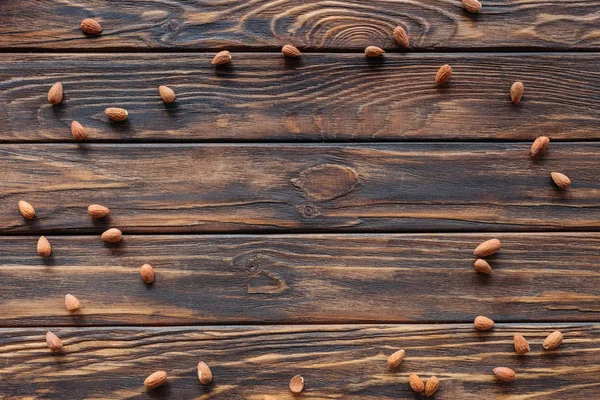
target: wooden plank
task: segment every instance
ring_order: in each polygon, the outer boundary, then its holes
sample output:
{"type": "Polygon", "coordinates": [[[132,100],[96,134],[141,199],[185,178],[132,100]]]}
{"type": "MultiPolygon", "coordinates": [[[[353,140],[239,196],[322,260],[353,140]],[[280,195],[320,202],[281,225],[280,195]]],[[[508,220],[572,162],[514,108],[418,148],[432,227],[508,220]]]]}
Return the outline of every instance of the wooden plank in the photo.
{"type": "Polygon", "coordinates": [[[0,173],[4,193],[0,200],[0,233],[102,232],[108,226],[121,228],[125,233],[146,232],[301,232],[314,231],[395,232],[458,231],[594,230],[600,228],[600,143],[554,143],[544,156],[532,161],[529,153],[530,144],[498,143],[407,144],[313,145],[303,144],[169,145],[70,144],[2,145],[0,151],[4,165],[0,173]],[[87,206],[94,203],[108,206],[112,211],[109,221],[92,221],[87,212],[87,206]],[[561,171],[573,180],[572,188],[560,191],[550,179],[550,171],[561,171]],[[17,204],[23,198],[37,209],[38,218],[26,221],[17,210],[17,204]]]}
{"type": "Polygon", "coordinates": [[[7,49],[184,49],[241,48],[245,49],[276,50],[286,43],[293,43],[303,48],[318,49],[363,49],[370,44],[398,50],[391,36],[392,29],[399,24],[408,30],[412,49],[542,48],[563,49],[598,49],[600,44],[598,29],[599,1],[593,0],[576,2],[527,0],[516,3],[508,0],[484,2],[482,12],[476,15],[465,11],[460,1],[444,2],[429,0],[418,1],[398,0],[393,1],[377,0],[367,2],[356,0],[327,1],[323,0],[285,1],[260,0],[248,2],[238,0],[193,2],[185,1],[141,1],[128,0],[113,2],[94,0],[84,2],[47,0],[35,2],[13,1],[4,5],[0,27],[1,47],[7,49]],[[88,17],[98,18],[103,28],[102,36],[86,38],[79,28],[81,20],[88,17]]]}
{"type": "Polygon", "coordinates": [[[36,254],[36,237],[3,237],[0,258],[0,281],[6,283],[0,293],[0,307],[11,312],[0,314],[0,326],[191,324],[256,323],[471,322],[478,315],[487,315],[497,321],[600,321],[600,253],[600,233],[527,234],[329,235],[127,236],[120,247],[105,247],[97,236],[49,236],[54,256],[44,260],[36,254]],[[495,270],[489,277],[479,274],[473,270],[473,250],[481,241],[497,236],[502,242],[502,251],[487,259],[495,270]],[[70,316],[63,303],[66,293],[76,295],[82,303],[82,312],[70,316]],[[139,266],[148,262],[155,267],[156,282],[146,286],[139,276],[139,266]]]}
{"type": "Polygon", "coordinates": [[[278,54],[235,54],[230,68],[216,69],[209,64],[213,53],[198,54],[55,54],[51,55],[13,54],[4,56],[0,66],[0,141],[72,141],[70,126],[75,119],[87,127],[89,141],[207,141],[307,141],[487,140],[531,140],[540,135],[547,135],[553,140],[600,139],[598,116],[600,112],[600,54],[389,54],[380,60],[370,61],[360,54],[309,54],[297,62],[287,62],[278,54]],[[125,107],[130,113],[128,123],[111,124],[102,111],[109,106],[125,107]],[[436,72],[446,62],[453,66],[453,78],[448,85],[439,88],[433,83],[436,72]],[[65,95],[62,105],[52,106],[47,101],[47,91],[57,81],[63,82],[65,95]],[[519,107],[510,102],[509,90],[513,81],[525,82],[525,94],[519,107]],[[177,102],[167,107],[159,97],[157,87],[167,84],[177,92],[177,102]]]}
{"type": "Polygon", "coordinates": [[[65,345],[64,354],[54,355],[45,347],[44,329],[0,329],[1,384],[0,395],[4,398],[40,398],[49,399],[80,398],[136,398],[211,399],[215,398],[263,400],[265,393],[281,400],[295,400],[288,388],[290,378],[299,373],[305,378],[305,390],[301,397],[308,399],[395,399],[414,398],[406,379],[411,371],[426,379],[435,374],[441,382],[435,399],[586,399],[596,398],[600,385],[600,325],[500,325],[493,332],[478,334],[469,325],[335,326],[208,327],[204,328],[119,328],[55,329],[65,345]],[[147,375],[157,370],[168,372],[168,385],[147,393],[142,384],[147,375]],[[546,335],[559,328],[565,336],[562,346],[552,351],[543,351],[541,344],[546,335]],[[491,372],[497,366],[513,367],[518,377],[511,385],[497,382],[491,372]],[[212,368],[213,384],[206,386],[199,385],[196,366],[202,359],[212,368]],[[521,357],[514,352],[513,336],[517,331],[530,340],[531,352],[521,357]],[[407,352],[398,371],[387,370],[387,356],[401,347],[407,352]]]}

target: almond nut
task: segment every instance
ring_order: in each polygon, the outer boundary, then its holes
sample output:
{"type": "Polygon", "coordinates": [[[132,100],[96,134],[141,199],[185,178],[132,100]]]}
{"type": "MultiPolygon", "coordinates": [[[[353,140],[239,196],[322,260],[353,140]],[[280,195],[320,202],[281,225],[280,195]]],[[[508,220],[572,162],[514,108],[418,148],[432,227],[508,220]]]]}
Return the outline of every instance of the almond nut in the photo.
{"type": "Polygon", "coordinates": [[[425,386],[421,378],[417,375],[413,373],[410,373],[409,378],[409,382],[411,389],[415,392],[419,393],[424,391],[425,390],[425,386]]]}
{"type": "Polygon", "coordinates": [[[474,328],[480,331],[488,331],[492,329],[493,329],[495,324],[493,320],[484,316],[477,316],[474,321],[474,328]]]}
{"type": "Polygon", "coordinates": [[[552,179],[554,182],[560,189],[565,190],[571,185],[571,180],[565,175],[561,173],[557,172],[552,172],[551,175],[552,179]]]}
{"type": "Polygon", "coordinates": [[[94,219],[101,218],[105,217],[105,216],[109,215],[110,211],[108,208],[101,205],[95,204],[91,204],[93,205],[88,206],[88,212],[94,219]]]}
{"type": "Polygon", "coordinates": [[[60,104],[63,98],[63,87],[61,82],[56,82],[50,89],[48,93],[48,100],[51,104],[55,105],[60,104]]]}
{"type": "Polygon", "coordinates": [[[232,57],[230,52],[225,50],[220,52],[216,54],[211,63],[214,65],[222,65],[226,64],[230,62],[232,57]]]}
{"type": "Polygon", "coordinates": [[[388,365],[390,369],[394,369],[399,367],[402,362],[405,355],[405,350],[399,350],[394,353],[388,358],[388,365]]]}
{"type": "Polygon", "coordinates": [[[401,26],[397,26],[393,31],[392,33],[395,40],[398,44],[406,48],[410,47],[409,46],[409,41],[408,36],[405,30],[401,26]]]}
{"type": "Polygon", "coordinates": [[[165,371],[157,371],[152,374],[146,378],[144,382],[144,386],[148,389],[152,389],[157,387],[165,383],[167,379],[167,375],[165,371]]]}
{"type": "Polygon", "coordinates": [[[474,263],[474,267],[476,271],[482,273],[486,274],[490,274],[492,273],[492,269],[488,262],[482,259],[477,259],[474,263]]]}
{"type": "Polygon", "coordinates": [[[501,244],[498,239],[492,239],[484,242],[478,245],[474,251],[474,255],[478,257],[483,257],[488,256],[494,254],[500,250],[501,244]]]}
{"type": "Polygon", "coordinates": [[[524,86],[522,82],[514,82],[510,90],[510,94],[512,102],[516,105],[520,103],[522,97],[524,92],[524,86]]]}
{"type": "Polygon", "coordinates": [[[97,35],[101,33],[102,31],[101,25],[95,20],[90,18],[86,18],[81,22],[80,27],[83,32],[89,35],[97,35]]]}
{"type": "Polygon", "coordinates": [[[23,217],[27,219],[33,219],[35,215],[35,210],[31,204],[25,201],[21,200],[19,200],[18,205],[19,210],[23,217]]]}
{"type": "Polygon", "coordinates": [[[295,375],[290,381],[289,387],[291,392],[297,394],[302,392],[304,387],[304,378],[299,375],[295,375]]]}
{"type": "Polygon", "coordinates": [[[212,373],[210,369],[207,364],[203,362],[199,362],[198,367],[198,377],[201,383],[205,385],[209,384],[212,380],[212,373]]]}
{"type": "Polygon", "coordinates": [[[50,350],[54,352],[58,352],[62,350],[63,346],[61,340],[53,333],[49,331],[46,334],[46,342],[47,346],[50,350]]]}
{"type": "Polygon", "coordinates": [[[532,157],[535,157],[545,151],[549,144],[550,140],[548,137],[544,136],[540,136],[536,138],[531,147],[530,153],[532,157]]]}
{"type": "Polygon", "coordinates": [[[500,380],[504,382],[513,382],[515,379],[515,373],[512,369],[504,367],[498,367],[493,369],[493,372],[496,377],[500,380]]]}
{"type": "Polygon", "coordinates": [[[368,57],[376,57],[380,56],[386,52],[382,49],[376,46],[368,46],[365,50],[365,55],[368,57]]]}
{"type": "Polygon", "coordinates": [[[37,251],[40,256],[44,257],[48,257],[51,255],[52,251],[51,246],[48,240],[43,236],[41,236],[38,241],[37,246],[37,251]]]}
{"type": "Polygon", "coordinates": [[[176,97],[175,92],[170,88],[166,86],[159,86],[159,93],[162,99],[165,103],[171,103],[175,101],[176,97]]]}
{"type": "Polygon", "coordinates": [[[481,11],[482,5],[479,1],[475,0],[462,0],[463,5],[465,9],[472,13],[478,13],[481,11]]]}
{"type": "Polygon", "coordinates": [[[140,269],[140,274],[144,282],[148,284],[153,283],[155,278],[155,274],[153,268],[150,264],[144,264],[140,269]]]}
{"type": "Polygon", "coordinates": [[[120,242],[122,238],[122,233],[119,229],[113,228],[111,228],[102,233],[101,237],[103,241],[107,242],[112,243],[120,242]]]}
{"type": "Polygon", "coordinates": [[[435,376],[433,376],[428,379],[426,384],[425,387],[425,395],[426,397],[430,397],[438,390],[440,382],[438,378],[435,376]]]}
{"type": "Polygon", "coordinates": [[[452,75],[452,68],[447,64],[446,64],[439,68],[439,69],[435,77],[435,81],[437,84],[441,84],[445,83],[449,81],[452,75]]]}
{"type": "Polygon", "coordinates": [[[555,349],[556,348],[562,343],[563,339],[563,334],[559,331],[554,331],[544,340],[543,344],[543,348],[547,350],[555,349]]]}
{"type": "Polygon", "coordinates": [[[123,121],[127,119],[128,117],[128,111],[122,108],[110,107],[111,108],[106,108],[104,112],[111,120],[118,121],[123,121]]]}
{"type": "Polygon", "coordinates": [[[294,46],[289,44],[282,46],[282,53],[287,57],[291,57],[293,58],[301,56],[301,52],[294,46]]]}
{"type": "Polygon", "coordinates": [[[519,354],[525,354],[530,351],[530,347],[528,342],[523,336],[519,334],[515,334],[514,337],[514,345],[515,351],[519,354]]]}
{"type": "Polygon", "coordinates": [[[80,303],[78,299],[74,296],[70,294],[67,294],[64,299],[65,305],[68,311],[72,312],[76,311],[80,309],[80,303]]]}
{"type": "Polygon", "coordinates": [[[72,121],[71,128],[72,134],[75,140],[81,141],[87,137],[87,132],[85,128],[78,122],[76,121],[72,121]]]}

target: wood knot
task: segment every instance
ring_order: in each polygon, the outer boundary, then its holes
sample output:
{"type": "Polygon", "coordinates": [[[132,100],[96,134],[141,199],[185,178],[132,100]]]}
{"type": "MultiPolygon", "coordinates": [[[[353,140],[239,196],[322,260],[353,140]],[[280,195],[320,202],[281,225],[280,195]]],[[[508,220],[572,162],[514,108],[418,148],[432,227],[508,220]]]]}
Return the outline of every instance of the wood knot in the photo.
{"type": "Polygon", "coordinates": [[[319,211],[315,206],[311,205],[301,205],[297,207],[298,212],[304,217],[309,218],[313,218],[319,215],[319,211]]]}
{"type": "Polygon", "coordinates": [[[334,199],[345,195],[353,190],[359,182],[359,178],[357,173],[354,169],[344,166],[333,164],[321,164],[302,171],[297,178],[291,180],[294,185],[303,191],[305,196],[316,201],[325,201],[334,199]]]}

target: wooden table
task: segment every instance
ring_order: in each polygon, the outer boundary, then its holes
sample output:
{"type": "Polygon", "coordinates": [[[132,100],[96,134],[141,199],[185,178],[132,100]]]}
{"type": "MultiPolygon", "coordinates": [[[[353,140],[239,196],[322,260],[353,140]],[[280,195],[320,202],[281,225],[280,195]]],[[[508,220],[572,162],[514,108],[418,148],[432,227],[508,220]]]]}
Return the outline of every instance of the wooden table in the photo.
{"type": "Polygon", "coordinates": [[[0,179],[0,398],[80,399],[84,398],[261,399],[418,399],[407,384],[409,372],[441,379],[436,399],[600,399],[600,52],[600,1],[484,1],[481,14],[468,14],[459,1],[314,1],[69,1],[3,2],[0,20],[0,179]],[[487,259],[495,270],[489,277],[473,271],[473,248],[490,237],[502,240],[502,251],[487,259]],[[168,385],[146,392],[142,381],[156,369],[168,372],[168,385]],[[99,37],[87,37],[78,29],[81,19],[98,18],[104,30],[99,37]],[[536,159],[528,155],[532,140],[541,134],[551,137],[550,149],[536,159]],[[541,341],[555,329],[564,332],[564,344],[552,351],[542,350],[541,341]],[[498,383],[491,370],[499,365],[515,369],[518,378],[511,384],[498,383]],[[64,84],[64,101],[56,107],[46,102],[47,90],[58,80],[64,84]],[[119,245],[104,245],[99,234],[109,227],[121,228],[125,237],[119,245]],[[208,387],[199,384],[195,365],[201,360],[210,365],[215,379],[208,387]],[[125,123],[109,122],[102,110],[111,106],[127,108],[130,116],[125,123]],[[85,208],[94,202],[111,208],[110,218],[92,221],[85,208]],[[473,319],[480,314],[496,320],[496,329],[483,333],[473,330],[473,319]],[[513,349],[513,334],[522,333],[530,342],[532,352],[520,357],[513,349]],[[399,24],[409,32],[410,49],[394,44],[390,31],[399,24]],[[514,81],[524,81],[526,93],[518,107],[510,103],[509,90],[514,81]],[[551,171],[565,172],[574,182],[569,190],[561,191],[550,180],[551,171]],[[455,72],[447,85],[435,86],[436,69],[448,62],[455,72]],[[52,354],[43,337],[50,329],[63,340],[64,352],[52,354]],[[288,390],[289,379],[298,373],[306,379],[305,392],[295,398],[288,390]],[[139,267],[146,262],[155,266],[156,283],[146,286],[139,277],[139,267]],[[222,48],[233,52],[232,64],[215,69],[210,60],[222,48]],[[90,136],[82,143],[71,140],[70,121],[82,122],[90,136]],[[387,356],[403,348],[407,356],[398,371],[387,370],[387,356]],[[38,257],[35,242],[44,234],[54,247],[51,258],[38,257]],[[159,84],[174,88],[178,101],[166,106],[157,94],[159,84]],[[80,298],[82,311],[71,315],[62,304],[67,292],[80,298]],[[304,51],[300,59],[284,59],[279,48],[289,42],[304,51]],[[37,209],[31,222],[20,215],[16,203],[23,198],[37,209]],[[386,49],[384,57],[367,59],[362,51],[370,44],[386,49]]]}

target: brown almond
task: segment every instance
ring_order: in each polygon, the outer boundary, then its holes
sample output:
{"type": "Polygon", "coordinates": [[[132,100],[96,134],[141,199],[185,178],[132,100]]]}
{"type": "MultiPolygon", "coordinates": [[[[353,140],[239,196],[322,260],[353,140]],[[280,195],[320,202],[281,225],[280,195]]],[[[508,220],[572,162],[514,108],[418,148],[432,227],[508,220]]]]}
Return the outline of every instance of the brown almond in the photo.
{"type": "Polygon", "coordinates": [[[150,264],[144,264],[140,269],[140,274],[144,282],[148,284],[153,283],[155,278],[155,274],[153,268],[150,264]]]}
{"type": "Polygon", "coordinates": [[[440,382],[438,378],[435,376],[433,376],[428,379],[426,384],[425,387],[425,395],[426,397],[430,397],[438,390],[440,382]]]}
{"type": "Polygon", "coordinates": [[[67,294],[64,299],[65,305],[68,311],[72,312],[76,311],[80,309],[80,303],[78,299],[74,296],[70,294],[67,294]]]}
{"type": "Polygon", "coordinates": [[[103,241],[107,242],[112,243],[120,242],[122,238],[122,233],[119,229],[113,228],[111,228],[102,233],[101,237],[103,241]]]}
{"type": "Polygon", "coordinates": [[[510,92],[511,100],[515,105],[519,104],[523,95],[524,91],[524,86],[522,82],[514,82],[511,87],[510,92]]]}
{"type": "Polygon", "coordinates": [[[515,373],[512,369],[504,367],[498,367],[493,369],[493,372],[496,377],[500,380],[504,382],[513,382],[515,379],[516,374],[515,373]]]}
{"type": "Polygon", "coordinates": [[[419,393],[424,391],[425,390],[425,386],[421,378],[417,375],[413,373],[410,373],[409,378],[409,384],[412,390],[415,392],[419,393]]]}
{"type": "Polygon", "coordinates": [[[474,263],[474,267],[476,271],[482,273],[486,274],[490,274],[492,273],[492,269],[488,262],[482,259],[477,259],[474,263]]]}
{"type": "Polygon", "coordinates": [[[565,175],[561,173],[557,172],[552,172],[551,175],[552,179],[554,182],[560,189],[565,190],[571,185],[571,180],[565,175]]]}
{"type": "Polygon", "coordinates": [[[31,204],[23,200],[19,200],[18,205],[19,210],[23,217],[27,219],[33,219],[35,215],[35,210],[31,204]]]}
{"type": "Polygon", "coordinates": [[[405,30],[401,26],[397,26],[393,31],[392,33],[395,40],[398,44],[406,48],[410,47],[409,46],[409,41],[408,36],[405,30]]]}
{"type": "Polygon", "coordinates": [[[101,205],[95,204],[91,204],[93,205],[88,206],[88,214],[92,216],[92,218],[96,219],[105,217],[105,216],[109,215],[110,211],[108,208],[101,205]]]}
{"type": "Polygon", "coordinates": [[[444,64],[446,65],[441,66],[436,74],[435,78],[435,82],[438,84],[442,84],[448,82],[450,79],[452,75],[452,69],[448,64],[444,64]]]}
{"type": "Polygon", "coordinates": [[[492,329],[493,329],[495,324],[493,320],[484,316],[477,316],[474,321],[474,328],[480,331],[488,331],[492,329]]]}
{"type": "Polygon", "coordinates": [[[159,86],[159,93],[162,99],[165,103],[171,103],[175,101],[176,97],[175,92],[170,88],[166,86],[159,86]]]}
{"type": "Polygon", "coordinates": [[[53,333],[49,331],[46,334],[46,342],[47,346],[50,350],[54,352],[58,352],[62,350],[63,346],[61,340],[53,333]]]}
{"type": "Polygon", "coordinates": [[[201,383],[205,385],[209,384],[212,380],[212,373],[210,369],[207,364],[203,362],[199,362],[198,367],[198,377],[201,383]]]}
{"type": "Polygon", "coordinates": [[[543,348],[547,350],[555,349],[556,348],[562,343],[563,339],[563,334],[559,331],[554,331],[544,340],[543,344],[543,348]]]}
{"type": "Polygon", "coordinates": [[[48,93],[48,102],[54,105],[60,104],[63,98],[63,87],[61,82],[56,82],[50,89],[48,93]]]}
{"type": "Polygon", "coordinates": [[[294,46],[289,44],[282,46],[282,53],[287,57],[291,57],[293,58],[301,56],[301,52],[294,46]]]}
{"type": "Polygon", "coordinates": [[[80,123],[76,121],[72,121],[71,127],[72,135],[74,139],[80,141],[86,138],[87,136],[87,132],[85,128],[80,123]]]}
{"type": "Polygon", "coordinates": [[[102,31],[101,25],[94,19],[88,18],[86,18],[81,22],[80,27],[82,31],[86,34],[91,35],[97,35],[101,33],[102,31]]]}
{"type": "Polygon", "coordinates": [[[519,354],[525,354],[530,351],[530,347],[528,342],[523,336],[519,334],[515,334],[514,337],[514,345],[515,351],[519,354]]]}
{"type": "Polygon", "coordinates": [[[394,353],[388,358],[388,365],[390,369],[394,369],[399,367],[402,362],[405,355],[405,350],[399,350],[394,353]]]}
{"type": "Polygon", "coordinates": [[[144,384],[144,386],[148,389],[152,389],[157,387],[165,383],[167,379],[167,375],[165,371],[158,371],[153,373],[145,379],[144,384]]]}
{"type": "Polygon", "coordinates": [[[232,57],[230,52],[225,50],[220,52],[216,54],[211,63],[214,65],[222,65],[226,64],[230,62],[232,57]]]}
{"type": "Polygon", "coordinates": [[[118,121],[123,121],[127,119],[128,117],[128,111],[122,108],[110,107],[111,108],[106,108],[104,112],[111,120],[118,121]]]}
{"type": "Polygon", "coordinates": [[[299,375],[295,375],[290,381],[289,387],[291,392],[297,394],[302,392],[304,388],[304,378],[299,375]]]}
{"type": "Polygon", "coordinates": [[[377,57],[382,55],[386,52],[384,50],[376,46],[368,46],[365,50],[365,55],[368,57],[377,57]]]}
{"type": "Polygon", "coordinates": [[[531,147],[530,153],[532,157],[535,157],[545,151],[548,146],[550,142],[549,138],[545,136],[540,136],[536,138],[531,147]]]}
{"type": "Polygon", "coordinates": [[[490,239],[478,245],[474,251],[474,255],[480,257],[485,257],[494,254],[499,251],[501,246],[501,242],[497,239],[490,239]]]}
{"type": "Polygon", "coordinates": [[[482,5],[479,1],[475,0],[462,0],[463,5],[465,9],[472,13],[478,13],[481,11],[482,5]]]}
{"type": "Polygon", "coordinates": [[[48,257],[51,255],[52,251],[51,246],[48,240],[43,236],[41,236],[38,241],[37,246],[37,251],[40,256],[44,257],[48,257]]]}

